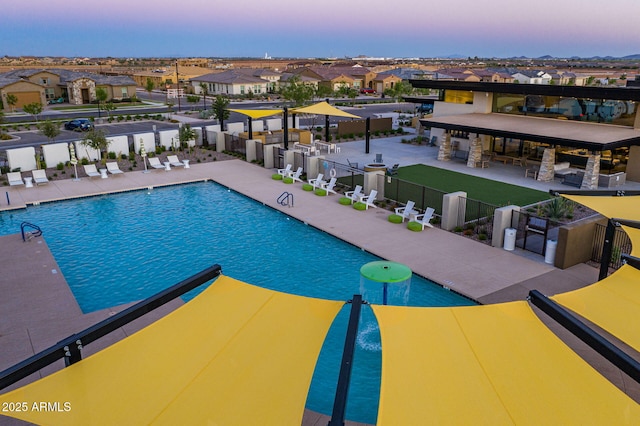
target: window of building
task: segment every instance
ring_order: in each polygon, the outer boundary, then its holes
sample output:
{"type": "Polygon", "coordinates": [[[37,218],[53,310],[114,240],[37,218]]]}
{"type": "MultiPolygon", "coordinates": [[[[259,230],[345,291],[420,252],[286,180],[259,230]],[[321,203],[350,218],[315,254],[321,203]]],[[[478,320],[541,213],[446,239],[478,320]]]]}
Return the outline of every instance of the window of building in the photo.
{"type": "Polygon", "coordinates": [[[473,104],[473,92],[471,91],[449,90],[445,90],[444,101],[449,103],[466,104],[473,104]]]}
{"type": "Polygon", "coordinates": [[[240,94],[245,94],[245,87],[246,86],[242,85],[240,87],[240,94]]]}
{"type": "Polygon", "coordinates": [[[42,79],[41,77],[41,84],[44,85],[48,85],[49,83],[49,78],[47,78],[43,77],[42,79]]]}
{"type": "Polygon", "coordinates": [[[123,98],[127,98],[129,97],[128,94],[128,89],[126,87],[122,87],[121,90],[121,94],[123,98]]]}
{"type": "Polygon", "coordinates": [[[54,89],[52,88],[46,88],[45,91],[46,99],[52,99],[56,98],[54,89]]]}

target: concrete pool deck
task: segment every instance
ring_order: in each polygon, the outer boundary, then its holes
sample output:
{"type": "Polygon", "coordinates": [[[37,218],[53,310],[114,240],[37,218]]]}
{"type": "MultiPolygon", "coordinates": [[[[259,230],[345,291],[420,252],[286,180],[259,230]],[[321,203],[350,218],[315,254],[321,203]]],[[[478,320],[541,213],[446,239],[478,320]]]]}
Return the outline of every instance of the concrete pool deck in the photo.
{"type": "MultiPolygon", "coordinates": [[[[521,252],[509,252],[439,229],[428,229],[423,232],[410,232],[405,225],[392,224],[386,219],[390,212],[379,208],[358,211],[338,203],[339,196],[322,197],[303,191],[300,184],[286,185],[270,178],[273,171],[238,160],[195,164],[189,169],[175,169],[170,171],[130,172],[105,179],[58,180],[32,188],[5,188],[9,194],[11,205],[2,197],[0,209],[23,208],[29,204],[182,183],[212,180],[381,257],[407,264],[414,272],[482,303],[490,303],[524,299],[531,288],[550,295],[582,287],[597,280],[597,270],[586,265],[580,265],[563,271],[544,263],[542,256],[531,256],[521,252]],[[275,201],[286,190],[294,195],[294,207],[281,206],[275,201]]],[[[91,325],[123,307],[83,315],[46,245],[46,224],[36,223],[44,229],[44,236],[24,243],[16,228],[16,234],[0,238],[0,254],[3,260],[3,270],[0,276],[0,289],[6,297],[0,301],[0,345],[3,349],[0,359],[0,371],[72,334],[91,325]]],[[[122,338],[179,306],[181,302],[176,301],[153,314],[123,328],[87,348],[85,355],[96,351],[122,338]]],[[[327,417],[307,411],[303,425],[326,425],[327,417]]],[[[61,362],[44,370],[44,374],[61,367],[61,362]]],[[[0,417],[0,424],[23,424],[4,422],[10,420],[0,417]]],[[[23,384],[38,377],[29,377],[19,384],[23,384]]]]}

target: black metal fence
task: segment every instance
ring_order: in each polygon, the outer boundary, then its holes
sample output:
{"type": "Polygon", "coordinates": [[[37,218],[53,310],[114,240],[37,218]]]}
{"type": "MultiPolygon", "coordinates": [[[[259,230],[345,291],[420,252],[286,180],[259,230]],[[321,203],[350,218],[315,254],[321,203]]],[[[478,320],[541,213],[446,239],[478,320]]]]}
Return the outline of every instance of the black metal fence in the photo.
{"type": "MultiPolygon", "coordinates": [[[[621,259],[621,254],[630,254],[632,246],[631,241],[626,233],[620,228],[616,228],[613,243],[611,261],[609,265],[610,268],[617,269],[621,267],[623,263],[621,259]]],[[[592,261],[600,263],[601,259],[605,240],[606,225],[596,223],[593,242],[592,255],[592,261]]]]}
{"type": "Polygon", "coordinates": [[[403,204],[410,200],[414,201],[417,208],[423,211],[429,207],[434,208],[437,215],[442,215],[442,200],[446,192],[407,181],[391,176],[378,175],[377,187],[384,187],[384,196],[388,199],[403,204]]]}
{"type": "Polygon", "coordinates": [[[495,212],[497,206],[477,200],[464,197],[459,197],[458,212],[458,218],[457,223],[462,224],[464,231],[472,231],[474,236],[480,241],[489,244],[491,243],[493,234],[493,224],[495,212]]]}
{"type": "Polygon", "coordinates": [[[558,232],[558,228],[564,224],[552,218],[543,217],[524,211],[513,211],[512,216],[511,227],[516,229],[516,246],[525,250],[540,254],[545,255],[547,243],[549,239],[557,240],[558,232]]]}
{"type": "Polygon", "coordinates": [[[328,160],[324,160],[320,162],[319,173],[323,173],[324,181],[336,176],[338,187],[346,191],[351,190],[357,185],[364,186],[364,171],[359,169],[354,165],[344,164],[328,160]]]}

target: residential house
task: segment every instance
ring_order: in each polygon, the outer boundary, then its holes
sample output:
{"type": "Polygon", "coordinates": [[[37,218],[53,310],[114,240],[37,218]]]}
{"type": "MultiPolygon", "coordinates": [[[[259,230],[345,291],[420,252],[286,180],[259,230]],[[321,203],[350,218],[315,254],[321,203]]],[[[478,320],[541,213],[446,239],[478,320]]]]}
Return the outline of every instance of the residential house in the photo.
{"type": "Polygon", "coordinates": [[[520,70],[512,74],[513,79],[514,82],[524,84],[550,84],[552,77],[550,74],[544,71],[536,70],[520,70]]]}
{"type": "Polygon", "coordinates": [[[45,106],[49,100],[61,98],[70,103],[77,105],[91,103],[96,101],[96,88],[103,88],[107,93],[107,100],[120,100],[129,98],[135,95],[136,86],[134,80],[126,76],[108,76],[83,72],[78,72],[62,69],[39,70],[35,69],[26,69],[24,70],[16,70],[0,74],[0,94],[5,110],[7,106],[6,98],[8,94],[14,94],[18,100],[15,107],[19,108],[29,103],[38,102],[45,106]]]}
{"type": "Polygon", "coordinates": [[[193,88],[194,93],[198,94],[202,93],[202,89],[200,85],[204,84],[209,95],[241,95],[273,93],[277,88],[280,77],[280,73],[274,71],[261,69],[238,68],[217,73],[211,73],[192,78],[190,82],[193,88]]]}

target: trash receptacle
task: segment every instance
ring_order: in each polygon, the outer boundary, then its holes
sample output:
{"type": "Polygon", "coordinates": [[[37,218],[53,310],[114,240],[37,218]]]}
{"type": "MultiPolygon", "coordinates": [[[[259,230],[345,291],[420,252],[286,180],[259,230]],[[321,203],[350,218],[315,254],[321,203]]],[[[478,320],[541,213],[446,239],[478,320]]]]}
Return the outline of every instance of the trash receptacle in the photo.
{"type": "Polygon", "coordinates": [[[506,228],[505,231],[504,238],[503,247],[505,250],[512,251],[515,249],[516,233],[516,229],[514,228],[506,228]]]}
{"type": "Polygon", "coordinates": [[[549,240],[551,239],[547,240],[545,256],[544,262],[548,264],[552,264],[554,263],[557,245],[557,241],[555,240],[549,240]]]}

